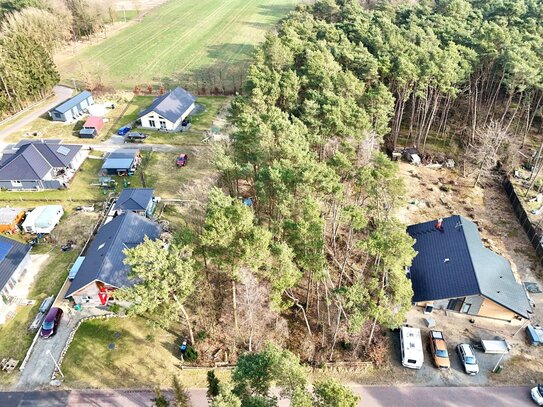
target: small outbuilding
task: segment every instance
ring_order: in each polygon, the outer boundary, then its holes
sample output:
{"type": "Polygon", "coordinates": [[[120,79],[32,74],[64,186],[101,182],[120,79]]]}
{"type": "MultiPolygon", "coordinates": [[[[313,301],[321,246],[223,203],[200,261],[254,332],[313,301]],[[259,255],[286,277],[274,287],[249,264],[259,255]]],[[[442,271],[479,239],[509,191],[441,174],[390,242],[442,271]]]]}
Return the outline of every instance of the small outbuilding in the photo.
{"type": "Polygon", "coordinates": [[[50,117],[54,121],[71,122],[76,120],[87,111],[88,107],[94,104],[94,100],[91,93],[86,90],[67,100],[56,107],[49,112],[50,117]]]}
{"type": "Polygon", "coordinates": [[[20,208],[4,207],[6,208],[0,208],[0,233],[15,233],[17,230],[19,224],[24,217],[26,213],[24,209],[20,208]]]}
{"type": "Polygon", "coordinates": [[[125,149],[112,152],[107,156],[101,170],[101,176],[114,175],[124,176],[127,175],[133,175],[137,169],[141,161],[141,156],[138,149],[125,149]]]}
{"type": "Polygon", "coordinates": [[[59,222],[64,213],[61,205],[48,205],[46,206],[39,206],[29,213],[22,225],[23,231],[27,233],[38,234],[49,234],[59,222]]]}
{"type": "Polygon", "coordinates": [[[93,116],[88,117],[79,133],[79,138],[93,138],[97,136],[104,127],[104,122],[101,117],[93,116]]]}
{"type": "Polygon", "coordinates": [[[145,216],[151,216],[155,209],[159,198],[154,197],[154,189],[150,188],[125,188],[122,192],[116,202],[113,209],[115,213],[120,214],[129,211],[145,216]]]}
{"type": "Polygon", "coordinates": [[[196,98],[190,93],[181,87],[178,87],[157,98],[150,106],[139,114],[138,118],[141,123],[141,127],[146,128],[159,130],[176,131],[180,128],[184,119],[194,110],[196,98]]]}

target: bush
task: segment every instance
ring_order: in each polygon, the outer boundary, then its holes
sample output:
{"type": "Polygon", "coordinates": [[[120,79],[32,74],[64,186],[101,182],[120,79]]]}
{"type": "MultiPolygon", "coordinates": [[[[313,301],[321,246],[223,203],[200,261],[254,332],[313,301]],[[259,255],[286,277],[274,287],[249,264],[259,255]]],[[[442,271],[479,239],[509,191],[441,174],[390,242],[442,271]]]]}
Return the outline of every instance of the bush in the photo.
{"type": "Polygon", "coordinates": [[[185,361],[190,362],[194,362],[198,360],[198,353],[192,345],[189,345],[183,357],[185,361]]]}
{"type": "Polygon", "coordinates": [[[386,336],[378,337],[375,341],[370,347],[367,353],[370,360],[374,363],[375,367],[379,368],[383,366],[388,359],[390,355],[389,356],[389,351],[388,340],[386,336]]]}

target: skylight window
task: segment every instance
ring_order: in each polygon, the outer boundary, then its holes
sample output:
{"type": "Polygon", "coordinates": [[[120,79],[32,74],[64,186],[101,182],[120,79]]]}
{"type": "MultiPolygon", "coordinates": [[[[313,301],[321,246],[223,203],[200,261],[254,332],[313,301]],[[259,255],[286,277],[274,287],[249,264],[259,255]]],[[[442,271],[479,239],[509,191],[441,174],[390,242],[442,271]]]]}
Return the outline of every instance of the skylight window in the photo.
{"type": "Polygon", "coordinates": [[[66,156],[70,153],[70,149],[64,146],[60,146],[57,150],[58,153],[62,155],[66,156]]]}

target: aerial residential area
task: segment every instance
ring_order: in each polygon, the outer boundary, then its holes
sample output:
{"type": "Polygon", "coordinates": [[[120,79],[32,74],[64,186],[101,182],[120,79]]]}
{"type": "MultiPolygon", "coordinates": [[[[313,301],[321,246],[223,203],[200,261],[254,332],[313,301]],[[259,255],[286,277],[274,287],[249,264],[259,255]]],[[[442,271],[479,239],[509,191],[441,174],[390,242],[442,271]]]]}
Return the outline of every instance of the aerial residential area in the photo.
{"type": "Polygon", "coordinates": [[[0,0],[0,406],[314,407],[455,406],[543,406],[543,0],[0,0]]]}

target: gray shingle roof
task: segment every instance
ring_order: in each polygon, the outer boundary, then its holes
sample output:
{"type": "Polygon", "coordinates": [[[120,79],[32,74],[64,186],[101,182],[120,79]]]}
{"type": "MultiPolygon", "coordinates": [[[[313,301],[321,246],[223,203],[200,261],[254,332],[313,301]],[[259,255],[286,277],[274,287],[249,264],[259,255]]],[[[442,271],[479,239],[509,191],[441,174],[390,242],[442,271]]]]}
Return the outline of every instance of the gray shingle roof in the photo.
{"type": "Polygon", "coordinates": [[[141,211],[145,211],[149,205],[153,198],[154,189],[150,188],[127,188],[123,190],[114,206],[114,210],[122,210],[141,211]]]}
{"type": "Polygon", "coordinates": [[[62,103],[52,110],[61,113],[65,113],[69,110],[83,101],[87,99],[93,95],[90,92],[85,90],[68,100],[62,103]]]}
{"type": "Polygon", "coordinates": [[[5,152],[0,163],[0,180],[5,181],[15,180],[22,181],[31,181],[40,180],[53,168],[58,168],[67,167],[82,147],[81,145],[65,145],[53,143],[44,143],[37,141],[28,141],[16,150],[9,150],[5,152]]]}
{"type": "Polygon", "coordinates": [[[418,253],[414,259],[410,271],[411,280],[414,293],[413,302],[419,302],[455,298],[474,295],[481,295],[528,319],[532,308],[523,286],[517,282],[507,260],[483,246],[477,227],[473,222],[461,216],[455,215],[443,220],[443,233],[435,228],[435,220],[407,227],[407,231],[416,241],[414,248],[418,253]]]}
{"type": "Polygon", "coordinates": [[[0,262],[0,290],[3,289],[11,277],[30,250],[30,246],[2,236],[0,236],[0,246],[2,246],[2,251],[5,249],[9,250],[4,258],[0,262]]]}
{"type": "Polygon", "coordinates": [[[174,89],[157,98],[150,106],[150,107],[141,112],[138,116],[138,119],[150,112],[154,112],[165,118],[174,124],[190,107],[194,103],[196,99],[193,95],[180,87],[174,89]]]}
{"type": "Polygon", "coordinates": [[[118,216],[102,226],[87,250],[84,260],[75,278],[72,282],[65,297],[69,297],[82,288],[97,280],[116,287],[130,287],[138,281],[128,277],[130,268],[123,263],[125,257],[123,250],[128,247],[132,247],[143,242],[145,235],[154,240],[160,236],[160,229],[159,225],[142,216],[129,211],[118,216]]]}

